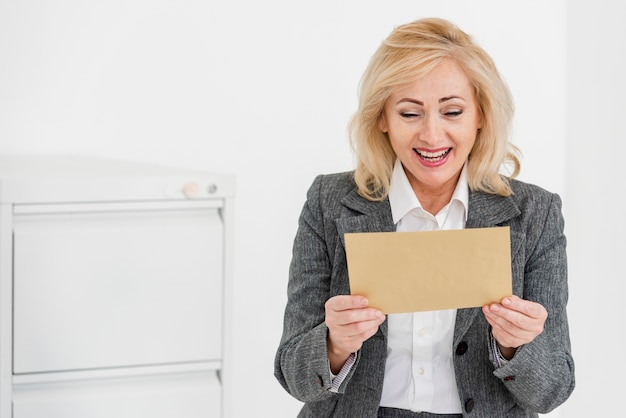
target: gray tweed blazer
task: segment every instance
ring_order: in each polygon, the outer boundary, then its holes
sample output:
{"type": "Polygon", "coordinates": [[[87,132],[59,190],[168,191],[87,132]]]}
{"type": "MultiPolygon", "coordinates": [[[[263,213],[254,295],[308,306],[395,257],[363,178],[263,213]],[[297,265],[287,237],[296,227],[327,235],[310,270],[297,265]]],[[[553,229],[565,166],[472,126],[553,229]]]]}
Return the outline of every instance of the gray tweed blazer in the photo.
{"type": "MultiPolygon", "coordinates": [[[[568,298],[566,244],[560,197],[536,186],[512,180],[513,196],[504,197],[482,193],[470,193],[467,228],[510,226],[511,242],[513,293],[525,299],[539,302],[549,311],[544,331],[532,343],[522,346],[507,364],[496,368],[490,349],[490,329],[480,308],[458,309],[453,344],[455,374],[464,416],[480,418],[521,417],[538,417],[537,413],[547,413],[564,402],[575,388],[574,363],[571,355],[566,306],[568,298]]],[[[388,200],[371,202],[358,195],[352,172],[317,176],[308,191],[293,246],[293,257],[290,267],[287,304],[285,310],[283,334],[275,358],[275,376],[288,393],[304,403],[299,417],[375,418],[381,395],[387,346],[387,324],[383,323],[376,334],[364,343],[358,354],[356,363],[336,393],[329,390],[331,384],[327,356],[324,302],[331,296],[350,293],[343,235],[349,232],[386,232],[395,230],[388,200]]]]}

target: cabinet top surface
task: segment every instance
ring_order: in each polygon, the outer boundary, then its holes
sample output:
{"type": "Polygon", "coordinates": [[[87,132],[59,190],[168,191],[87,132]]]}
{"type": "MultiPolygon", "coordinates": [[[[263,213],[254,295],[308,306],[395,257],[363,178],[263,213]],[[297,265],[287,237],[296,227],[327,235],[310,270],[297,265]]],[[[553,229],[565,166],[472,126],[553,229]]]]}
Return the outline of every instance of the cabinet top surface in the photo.
{"type": "Polygon", "coordinates": [[[234,175],[160,165],[91,157],[50,157],[26,156],[24,157],[0,157],[0,203],[46,203],[80,201],[134,200],[167,199],[212,198],[231,196],[234,191],[234,175]]]}
{"type": "Polygon", "coordinates": [[[26,178],[99,177],[171,176],[190,175],[222,175],[206,171],[185,169],[169,166],[93,157],[29,157],[24,156],[20,157],[0,157],[0,180],[15,178],[26,178]]]}

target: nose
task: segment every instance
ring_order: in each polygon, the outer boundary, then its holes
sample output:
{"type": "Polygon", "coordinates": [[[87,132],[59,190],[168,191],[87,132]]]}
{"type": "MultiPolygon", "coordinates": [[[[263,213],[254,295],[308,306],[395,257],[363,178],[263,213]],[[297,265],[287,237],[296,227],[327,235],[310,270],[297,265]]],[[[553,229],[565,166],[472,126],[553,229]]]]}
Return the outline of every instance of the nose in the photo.
{"type": "Polygon", "coordinates": [[[421,124],[418,138],[427,145],[436,145],[441,135],[441,127],[439,123],[440,122],[436,115],[432,114],[426,114],[421,124]]]}

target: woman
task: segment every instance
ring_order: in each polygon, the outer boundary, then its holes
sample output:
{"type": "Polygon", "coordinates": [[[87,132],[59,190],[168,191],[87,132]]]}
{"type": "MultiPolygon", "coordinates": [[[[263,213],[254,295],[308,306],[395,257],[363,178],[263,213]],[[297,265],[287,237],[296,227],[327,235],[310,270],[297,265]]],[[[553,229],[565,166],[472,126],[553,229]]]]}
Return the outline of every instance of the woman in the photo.
{"type": "Polygon", "coordinates": [[[538,413],[547,413],[565,401],[574,389],[574,365],[570,350],[566,305],[568,297],[566,247],[560,197],[536,186],[514,180],[521,166],[508,132],[513,113],[512,97],[488,54],[458,27],[443,19],[423,19],[396,28],[374,54],[361,82],[359,107],[351,122],[351,140],[358,162],[355,172],[318,176],[309,189],[294,243],[283,332],[275,363],[275,376],[287,391],[304,404],[300,417],[536,417],[538,413]],[[343,235],[350,232],[380,232],[475,228],[510,226],[511,238],[513,294],[497,302],[478,308],[386,315],[369,306],[366,297],[350,294],[343,235]],[[501,174],[508,166],[510,175],[501,174]]]}

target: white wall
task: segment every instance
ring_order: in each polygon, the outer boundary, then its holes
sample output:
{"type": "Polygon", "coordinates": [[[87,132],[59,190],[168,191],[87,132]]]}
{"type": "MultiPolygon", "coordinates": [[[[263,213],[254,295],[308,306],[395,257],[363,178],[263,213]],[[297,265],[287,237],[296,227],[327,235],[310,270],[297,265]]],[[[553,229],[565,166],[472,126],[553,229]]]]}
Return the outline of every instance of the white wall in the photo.
{"type": "Polygon", "coordinates": [[[570,324],[576,367],[577,387],[569,401],[562,407],[563,417],[606,417],[623,415],[624,384],[621,377],[626,375],[626,364],[621,359],[621,350],[624,346],[624,315],[622,297],[626,275],[621,261],[626,253],[626,222],[624,214],[624,156],[626,152],[626,125],[624,119],[626,88],[626,48],[623,43],[626,38],[626,8],[619,2],[604,0],[595,2],[579,1],[568,3],[568,103],[567,179],[565,211],[567,226],[570,281],[570,324]]]}
{"type": "MultiPolygon", "coordinates": [[[[493,56],[516,96],[515,140],[525,153],[521,178],[563,194],[567,202],[582,202],[566,184],[568,119],[566,93],[568,3],[563,0],[548,2],[537,0],[513,3],[490,0],[434,2],[409,0],[389,2],[348,0],[340,2],[329,0],[302,3],[285,0],[222,2],[199,0],[111,0],[103,3],[77,0],[0,0],[0,155],[41,153],[98,155],[237,174],[235,297],[235,416],[248,417],[259,411],[274,411],[274,416],[294,417],[300,404],[288,396],[273,378],[273,356],[280,337],[291,246],[305,192],[315,173],[349,170],[353,164],[345,136],[346,121],[355,108],[357,83],[370,55],[394,26],[420,17],[439,16],[451,19],[472,34],[493,56]]],[[[578,294],[573,296],[573,317],[594,327],[578,294]]],[[[578,354],[585,354],[590,342],[575,334],[578,354]]],[[[590,228],[576,231],[582,239],[595,230],[590,228]]],[[[580,117],[590,107],[589,102],[577,110],[580,117]]],[[[581,33],[570,27],[570,39],[581,33]]],[[[610,102],[601,105],[617,112],[610,102]]],[[[588,398],[581,388],[579,399],[588,398]]],[[[580,157],[573,150],[567,157],[580,157]]]]}

